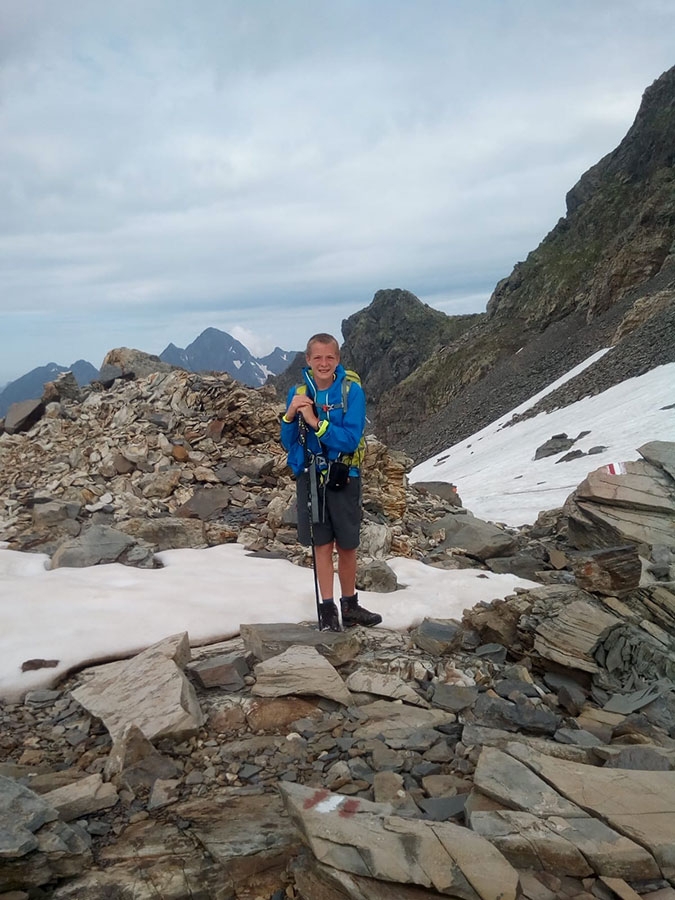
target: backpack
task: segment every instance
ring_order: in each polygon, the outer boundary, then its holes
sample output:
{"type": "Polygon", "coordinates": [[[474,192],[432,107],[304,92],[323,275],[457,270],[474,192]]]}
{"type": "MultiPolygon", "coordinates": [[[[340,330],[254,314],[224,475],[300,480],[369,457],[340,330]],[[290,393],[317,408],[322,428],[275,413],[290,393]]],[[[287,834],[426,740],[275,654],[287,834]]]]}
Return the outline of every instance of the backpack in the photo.
{"type": "MultiPolygon", "coordinates": [[[[366,450],[365,436],[362,434],[356,450],[351,454],[341,453],[338,458],[339,461],[351,466],[359,468],[365,458],[366,450]]],[[[361,386],[361,379],[357,372],[346,368],[344,378],[341,385],[342,393],[342,402],[340,407],[346,413],[348,406],[348,397],[352,382],[361,386]]],[[[307,394],[307,385],[303,383],[296,386],[296,393],[307,394]]]]}

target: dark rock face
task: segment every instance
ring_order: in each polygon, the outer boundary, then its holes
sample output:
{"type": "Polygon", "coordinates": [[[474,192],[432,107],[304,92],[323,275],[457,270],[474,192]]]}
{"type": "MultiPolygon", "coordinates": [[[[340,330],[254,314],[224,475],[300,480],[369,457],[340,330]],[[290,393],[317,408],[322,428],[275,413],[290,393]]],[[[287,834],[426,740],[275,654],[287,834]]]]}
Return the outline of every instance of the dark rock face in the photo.
{"type": "Polygon", "coordinates": [[[380,400],[375,417],[379,436],[393,447],[403,448],[418,461],[463,439],[515,407],[602,347],[614,346],[612,351],[567,385],[542,401],[546,408],[558,407],[675,359],[675,261],[671,250],[675,236],[675,192],[673,188],[673,147],[675,143],[675,67],[659,78],[646,92],[635,122],[618,148],[589,170],[567,196],[568,213],[524,262],[517,263],[511,275],[498,284],[487,307],[487,317],[478,318],[469,330],[431,355],[380,400]]]}
{"type": "Polygon", "coordinates": [[[675,197],[673,190],[673,165],[675,141],[675,71],[674,67],[660,77],[645,93],[635,122],[619,146],[584,174],[567,196],[567,213],[525,262],[517,264],[512,274],[498,285],[489,301],[487,311],[491,318],[504,319],[516,314],[530,321],[546,322],[579,308],[585,309],[590,320],[605,311],[628,289],[642,283],[659,272],[672,246],[675,197]]]}
{"type": "Polygon", "coordinates": [[[342,330],[345,341],[342,352],[344,365],[358,370],[369,401],[375,403],[391,388],[402,381],[436,352],[451,343],[483,317],[478,315],[449,316],[424,304],[411,292],[399,289],[378,290],[369,306],[343,321],[342,330]]]}

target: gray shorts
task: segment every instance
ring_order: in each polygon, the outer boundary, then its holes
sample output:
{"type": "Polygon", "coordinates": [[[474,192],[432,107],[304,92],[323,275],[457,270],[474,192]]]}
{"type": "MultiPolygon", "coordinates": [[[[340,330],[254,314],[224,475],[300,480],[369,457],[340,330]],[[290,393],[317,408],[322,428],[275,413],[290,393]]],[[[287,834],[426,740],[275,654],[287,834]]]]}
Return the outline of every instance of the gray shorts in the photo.
{"type": "MultiPolygon", "coordinates": [[[[334,542],[344,550],[356,549],[359,544],[359,536],[361,520],[361,480],[358,476],[349,478],[347,485],[340,490],[327,489],[323,484],[318,486],[319,521],[312,524],[314,544],[320,546],[334,542]]],[[[310,478],[304,473],[297,477],[298,541],[308,547],[311,543],[307,497],[310,478]]]]}

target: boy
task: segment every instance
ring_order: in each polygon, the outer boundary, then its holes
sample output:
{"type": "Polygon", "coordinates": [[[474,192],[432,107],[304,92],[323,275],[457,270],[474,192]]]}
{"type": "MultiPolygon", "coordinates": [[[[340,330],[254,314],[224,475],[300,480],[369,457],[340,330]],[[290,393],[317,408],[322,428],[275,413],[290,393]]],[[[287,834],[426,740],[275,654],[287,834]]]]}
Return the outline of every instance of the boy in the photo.
{"type": "Polygon", "coordinates": [[[303,370],[303,386],[290,388],[286,411],[282,419],[281,440],[288,453],[288,463],[297,478],[298,538],[305,546],[314,543],[316,573],[321,600],[319,607],[319,626],[321,630],[341,631],[340,620],[333,596],[333,548],[338,554],[338,574],[341,590],[340,609],[344,627],[359,625],[370,627],[381,623],[382,617],[359,606],[355,583],[361,514],[361,488],[358,450],[365,427],[365,395],[360,385],[351,380],[346,394],[342,387],[347,374],[341,364],[338,342],[331,334],[321,333],[310,337],[306,350],[306,366],[303,370]],[[308,492],[315,493],[319,519],[309,523],[308,492]]]}

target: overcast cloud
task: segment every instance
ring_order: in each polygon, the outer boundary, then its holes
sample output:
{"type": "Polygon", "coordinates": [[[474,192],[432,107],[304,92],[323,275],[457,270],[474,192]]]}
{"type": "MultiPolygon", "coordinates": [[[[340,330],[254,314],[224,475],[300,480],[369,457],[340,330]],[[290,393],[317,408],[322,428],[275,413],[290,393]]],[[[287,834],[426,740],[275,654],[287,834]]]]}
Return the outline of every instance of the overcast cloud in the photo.
{"type": "Polygon", "coordinates": [[[376,289],[402,286],[449,314],[483,310],[495,283],[534,247],[565,211],[564,195],[586,169],[618,144],[634,119],[643,90],[674,62],[675,4],[666,0],[270,0],[1,0],[0,13],[0,384],[50,360],[67,366],[80,357],[99,365],[106,351],[122,344],[158,354],[171,341],[184,347],[209,325],[228,331],[257,353],[299,348],[316,329],[339,333],[341,319],[368,305],[376,289]]]}

